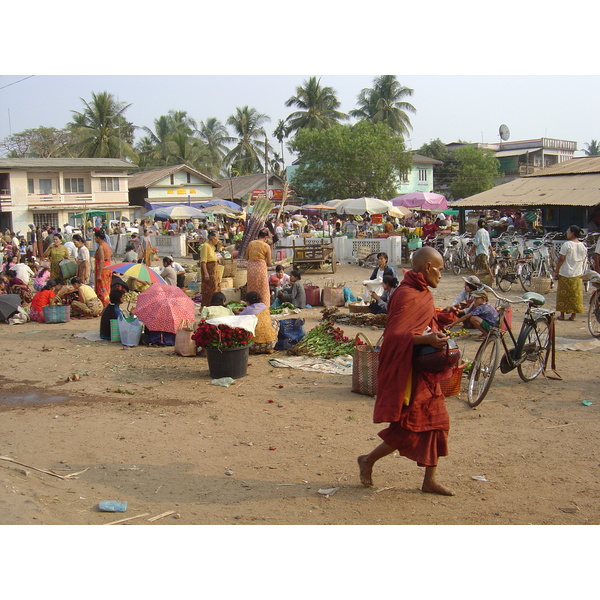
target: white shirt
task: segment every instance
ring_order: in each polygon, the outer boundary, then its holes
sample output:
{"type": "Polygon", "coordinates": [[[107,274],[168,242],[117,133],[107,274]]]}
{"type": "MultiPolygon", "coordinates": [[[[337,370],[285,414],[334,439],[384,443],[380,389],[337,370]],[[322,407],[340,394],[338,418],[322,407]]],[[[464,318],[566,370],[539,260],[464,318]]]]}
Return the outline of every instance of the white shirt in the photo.
{"type": "Polygon", "coordinates": [[[17,263],[10,266],[9,270],[12,270],[16,272],[18,278],[22,280],[25,284],[29,284],[30,277],[34,277],[35,275],[28,265],[21,263],[17,263]]]}
{"type": "Polygon", "coordinates": [[[185,272],[185,269],[179,263],[175,262],[173,262],[171,266],[174,268],[176,273],[180,273],[185,272]]]}
{"type": "Polygon", "coordinates": [[[84,245],[81,246],[81,247],[77,249],[77,259],[81,261],[88,261],[89,263],[90,258],[89,249],[84,245]]]}
{"type": "Polygon", "coordinates": [[[561,247],[560,254],[566,257],[560,268],[559,275],[566,277],[580,277],[583,273],[583,267],[587,252],[584,243],[567,240],[561,247]]]}
{"type": "Polygon", "coordinates": [[[64,243],[64,245],[68,250],[71,257],[76,258],[77,256],[77,248],[73,242],[69,241],[64,243]]]}
{"type": "Polygon", "coordinates": [[[71,233],[72,235],[73,227],[70,225],[66,225],[64,229],[66,234],[70,235],[71,233]]]}

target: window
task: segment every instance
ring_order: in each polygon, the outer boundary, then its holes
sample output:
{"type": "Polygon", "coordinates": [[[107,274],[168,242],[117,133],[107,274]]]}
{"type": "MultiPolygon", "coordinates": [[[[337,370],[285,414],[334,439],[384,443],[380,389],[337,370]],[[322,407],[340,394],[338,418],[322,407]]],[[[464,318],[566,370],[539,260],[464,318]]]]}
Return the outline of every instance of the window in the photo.
{"type": "Polygon", "coordinates": [[[426,183],[427,183],[427,169],[421,168],[418,171],[418,178],[419,184],[426,183]]]}
{"type": "Polygon", "coordinates": [[[33,213],[33,224],[37,227],[42,227],[45,225],[49,225],[54,228],[58,228],[58,213],[33,213]]]}
{"type": "Polygon", "coordinates": [[[30,194],[34,194],[34,179],[29,179],[29,177],[27,181],[28,185],[28,193],[30,194]]]}
{"type": "Polygon", "coordinates": [[[65,193],[84,193],[84,182],[83,178],[65,178],[64,181],[64,189],[65,193]]]}
{"type": "Polygon", "coordinates": [[[187,183],[191,183],[191,174],[188,172],[186,172],[187,183]]]}
{"type": "Polygon", "coordinates": [[[115,177],[100,177],[100,191],[119,191],[119,179],[115,177]]]}
{"type": "Polygon", "coordinates": [[[48,195],[52,194],[52,180],[50,179],[40,179],[38,180],[39,188],[39,194],[48,195]]]}

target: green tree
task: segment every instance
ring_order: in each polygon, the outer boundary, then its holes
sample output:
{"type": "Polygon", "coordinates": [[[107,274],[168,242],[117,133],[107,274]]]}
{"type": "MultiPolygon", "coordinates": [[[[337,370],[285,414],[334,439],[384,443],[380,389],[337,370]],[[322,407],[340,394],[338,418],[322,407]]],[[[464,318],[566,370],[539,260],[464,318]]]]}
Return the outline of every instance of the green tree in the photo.
{"type": "Polygon", "coordinates": [[[264,151],[266,134],[263,125],[271,120],[266,114],[258,113],[256,109],[246,106],[236,108],[236,113],[227,118],[226,124],[232,127],[234,134],[234,141],[235,145],[228,153],[226,157],[227,164],[235,168],[236,172],[241,175],[263,172],[262,159],[264,163],[265,155],[264,151]]]}
{"type": "Polygon", "coordinates": [[[74,111],[73,120],[68,126],[76,138],[73,149],[76,154],[81,157],[118,158],[133,157],[134,152],[132,148],[135,126],[124,118],[124,113],[131,105],[116,100],[114,96],[107,92],[92,93],[91,102],[81,99],[85,107],[82,112],[74,111]]]}
{"type": "Polygon", "coordinates": [[[321,87],[320,78],[311,77],[301,85],[296,88],[296,95],[290,97],[284,104],[288,107],[295,106],[299,109],[288,116],[285,121],[288,135],[301,129],[310,129],[323,130],[337,124],[341,121],[348,119],[348,115],[338,110],[340,103],[337,99],[335,90],[329,86],[321,87]]]}
{"type": "MultiPolygon", "coordinates": [[[[186,153],[184,149],[189,143],[184,139],[193,136],[196,129],[196,122],[188,116],[186,111],[178,111],[170,110],[167,115],[162,115],[154,121],[154,131],[147,127],[142,128],[147,135],[144,144],[145,152],[147,156],[146,163],[155,167],[180,164],[181,155],[186,153]]],[[[194,145],[193,139],[189,144],[194,145]]]]}
{"type": "Polygon", "coordinates": [[[298,194],[311,202],[321,202],[336,198],[360,197],[364,196],[390,199],[396,195],[399,177],[410,169],[412,162],[411,154],[405,150],[403,140],[382,123],[377,124],[367,121],[361,121],[353,125],[336,125],[324,130],[301,129],[290,143],[291,149],[298,154],[298,168],[294,171],[291,182],[298,194]]]}
{"type": "Polygon", "coordinates": [[[583,150],[587,156],[599,156],[600,154],[600,143],[596,140],[592,139],[590,143],[585,144],[587,148],[583,150]]]}
{"type": "Polygon", "coordinates": [[[394,132],[401,135],[407,135],[412,128],[409,117],[407,113],[417,113],[413,105],[405,101],[405,98],[413,95],[414,90],[401,85],[395,75],[383,75],[373,79],[373,88],[363,88],[358,96],[358,108],[350,111],[350,115],[355,118],[370,120],[376,123],[385,123],[394,132]]]}
{"type": "Polygon", "coordinates": [[[67,157],[72,156],[70,147],[72,146],[75,140],[71,132],[67,129],[57,129],[53,127],[41,127],[29,129],[11,135],[0,142],[0,147],[5,150],[9,158],[44,158],[67,157]]]}
{"type": "Polygon", "coordinates": [[[481,192],[485,191],[494,187],[494,181],[499,175],[499,169],[500,163],[495,157],[493,152],[483,149],[479,149],[473,146],[464,146],[453,151],[455,157],[457,161],[457,173],[450,185],[450,189],[453,199],[465,198],[481,192]]]}
{"type": "Polygon", "coordinates": [[[198,136],[206,146],[210,163],[210,167],[205,174],[215,177],[218,177],[225,174],[224,168],[225,158],[229,150],[227,144],[233,143],[236,140],[230,136],[225,126],[216,118],[212,117],[205,121],[201,121],[198,130],[198,136]]]}

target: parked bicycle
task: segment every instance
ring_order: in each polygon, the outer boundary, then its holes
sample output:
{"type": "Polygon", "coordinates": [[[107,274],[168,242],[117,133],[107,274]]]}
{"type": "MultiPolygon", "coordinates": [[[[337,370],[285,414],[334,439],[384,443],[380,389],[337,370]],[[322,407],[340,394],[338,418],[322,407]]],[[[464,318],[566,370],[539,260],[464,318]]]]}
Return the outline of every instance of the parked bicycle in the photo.
{"type": "Polygon", "coordinates": [[[473,244],[472,240],[468,234],[463,234],[454,237],[449,240],[449,245],[443,255],[444,259],[444,269],[451,270],[454,275],[459,275],[463,268],[474,272],[474,263],[475,259],[474,255],[470,255],[469,251],[473,244]]]}
{"type": "Polygon", "coordinates": [[[467,401],[470,406],[474,407],[480,404],[488,392],[498,367],[502,373],[507,373],[516,368],[521,379],[526,382],[533,380],[543,372],[552,349],[553,340],[551,336],[554,316],[554,311],[541,308],[546,301],[543,295],[527,291],[520,300],[513,300],[500,296],[490,287],[482,285],[484,289],[494,294],[498,300],[497,306],[499,314],[498,326],[491,328],[478,350],[472,364],[468,386],[467,401]],[[526,302],[527,308],[518,336],[515,336],[505,314],[510,305],[526,302]]]}
{"type": "Polygon", "coordinates": [[[588,328],[592,336],[600,340],[600,275],[593,275],[589,282],[595,289],[590,298],[588,312],[588,328]]]}

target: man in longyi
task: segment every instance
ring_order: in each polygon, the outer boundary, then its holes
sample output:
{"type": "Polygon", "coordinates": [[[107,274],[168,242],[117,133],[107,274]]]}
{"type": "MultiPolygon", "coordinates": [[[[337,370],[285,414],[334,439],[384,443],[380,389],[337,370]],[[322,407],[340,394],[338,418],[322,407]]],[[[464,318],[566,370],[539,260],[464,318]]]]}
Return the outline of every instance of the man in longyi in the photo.
{"type": "Polygon", "coordinates": [[[372,486],[372,470],[375,462],[397,450],[401,455],[410,458],[426,469],[421,491],[451,496],[453,492],[438,483],[435,477],[439,456],[448,456],[448,445],[449,417],[439,382],[445,376],[438,374],[421,372],[412,370],[413,347],[419,344],[431,345],[438,349],[444,348],[449,338],[438,329],[433,298],[429,287],[436,288],[441,278],[443,259],[439,252],[430,247],[423,247],[413,254],[412,270],[407,271],[401,284],[393,294],[388,305],[388,319],[380,352],[377,382],[377,392],[373,419],[375,423],[389,423],[388,427],[378,433],[383,442],[368,454],[358,457],[361,483],[365,486],[372,486]]]}

